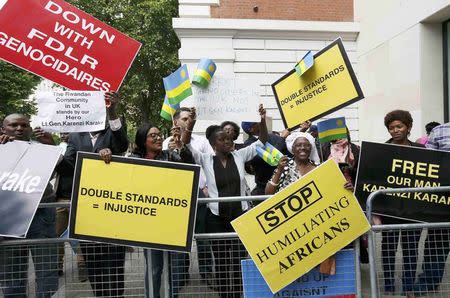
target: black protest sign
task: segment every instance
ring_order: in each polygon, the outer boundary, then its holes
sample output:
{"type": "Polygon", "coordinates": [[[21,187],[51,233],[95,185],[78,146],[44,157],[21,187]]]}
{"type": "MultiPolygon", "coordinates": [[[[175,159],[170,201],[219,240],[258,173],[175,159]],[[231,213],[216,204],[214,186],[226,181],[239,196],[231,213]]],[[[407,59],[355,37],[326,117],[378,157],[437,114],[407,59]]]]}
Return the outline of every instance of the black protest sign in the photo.
{"type": "MultiPolygon", "coordinates": [[[[371,193],[381,189],[400,188],[450,186],[450,153],[423,148],[366,142],[362,142],[355,192],[356,196],[364,209],[368,197],[371,193]]],[[[450,193],[421,193],[404,193],[385,195],[375,198],[373,206],[373,212],[389,216],[428,222],[434,222],[447,221],[450,216],[450,193]]]]}
{"type": "Polygon", "coordinates": [[[0,213],[0,235],[3,236],[23,238],[25,237],[38,206],[60,155],[61,150],[59,147],[19,141],[14,141],[0,146],[0,155],[2,158],[0,165],[0,200],[1,204],[0,213]]]}

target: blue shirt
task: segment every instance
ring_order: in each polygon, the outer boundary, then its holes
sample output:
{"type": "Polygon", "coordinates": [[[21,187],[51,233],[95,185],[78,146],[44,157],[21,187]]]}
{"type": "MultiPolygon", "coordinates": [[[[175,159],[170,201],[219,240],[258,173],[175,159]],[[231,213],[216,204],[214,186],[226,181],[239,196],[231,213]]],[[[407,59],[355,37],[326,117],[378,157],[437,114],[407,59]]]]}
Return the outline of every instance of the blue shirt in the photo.
{"type": "Polygon", "coordinates": [[[450,151],[450,123],[445,123],[445,124],[435,127],[430,133],[428,142],[426,145],[427,149],[428,148],[446,151],[450,151]]]}

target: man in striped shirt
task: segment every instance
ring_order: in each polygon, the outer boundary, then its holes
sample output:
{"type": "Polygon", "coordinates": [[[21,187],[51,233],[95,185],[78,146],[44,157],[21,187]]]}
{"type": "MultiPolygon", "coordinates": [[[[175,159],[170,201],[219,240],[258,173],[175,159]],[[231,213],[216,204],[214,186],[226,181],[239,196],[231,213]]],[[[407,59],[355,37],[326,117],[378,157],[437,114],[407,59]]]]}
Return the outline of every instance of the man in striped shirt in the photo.
{"type": "MultiPolygon", "coordinates": [[[[415,286],[415,293],[420,294],[436,291],[440,283],[441,283],[444,272],[447,257],[450,250],[450,229],[446,228],[440,229],[429,229],[425,244],[423,268],[423,273],[419,275],[418,282],[415,286]]],[[[450,151],[450,122],[436,127],[430,133],[428,142],[426,145],[427,148],[446,151],[450,151]]]]}

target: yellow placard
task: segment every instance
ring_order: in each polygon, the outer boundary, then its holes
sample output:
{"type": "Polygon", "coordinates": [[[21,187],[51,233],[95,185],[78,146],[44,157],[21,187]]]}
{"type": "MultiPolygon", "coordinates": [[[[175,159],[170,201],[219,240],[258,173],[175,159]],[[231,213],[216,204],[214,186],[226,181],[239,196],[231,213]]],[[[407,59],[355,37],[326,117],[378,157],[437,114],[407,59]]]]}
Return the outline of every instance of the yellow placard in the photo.
{"type": "Polygon", "coordinates": [[[193,233],[198,186],[199,166],[190,165],[130,158],[114,157],[110,164],[105,164],[97,155],[82,153],[78,155],[71,210],[71,218],[69,234],[72,238],[171,250],[190,251],[193,233]]]}
{"type": "Polygon", "coordinates": [[[308,120],[313,121],[365,97],[364,96],[355,75],[344,48],[341,39],[338,39],[314,55],[314,65],[300,76],[293,69],[277,81],[272,86],[276,101],[285,126],[287,129],[295,129],[303,122],[308,120]]]}
{"type": "Polygon", "coordinates": [[[351,191],[344,189],[345,179],[334,160],[329,160],[272,197],[233,221],[232,225],[273,293],[277,292],[350,243],[370,228],[369,224],[357,200],[351,191]]]}

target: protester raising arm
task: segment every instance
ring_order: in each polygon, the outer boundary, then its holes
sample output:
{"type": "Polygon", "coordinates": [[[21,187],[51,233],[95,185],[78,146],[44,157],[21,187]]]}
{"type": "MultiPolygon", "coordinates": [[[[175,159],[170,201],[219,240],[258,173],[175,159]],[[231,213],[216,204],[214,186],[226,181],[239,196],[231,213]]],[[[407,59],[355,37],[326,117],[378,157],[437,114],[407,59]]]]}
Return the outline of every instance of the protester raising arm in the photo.
{"type": "MultiPolygon", "coordinates": [[[[248,203],[245,201],[239,202],[230,202],[227,197],[245,196],[246,185],[244,164],[256,155],[256,145],[262,146],[261,142],[266,142],[268,138],[265,120],[266,112],[261,104],[259,111],[261,118],[261,132],[260,141],[257,141],[249,146],[238,150],[233,149],[233,138],[219,126],[210,126],[207,130],[208,132],[207,137],[215,153],[201,153],[193,148],[190,143],[191,139],[191,134],[195,124],[195,109],[191,110],[192,116],[189,124],[182,134],[182,141],[191,150],[197,164],[201,165],[205,174],[210,197],[215,198],[221,198],[219,202],[208,203],[208,213],[206,217],[206,233],[229,232],[234,231],[230,222],[248,209],[248,203]]],[[[242,245],[238,240],[234,240],[222,246],[213,243],[212,249],[216,260],[216,273],[219,277],[219,290],[221,297],[225,297],[230,288],[235,293],[242,292],[241,285],[236,281],[241,280],[240,269],[240,259],[244,257],[242,254],[245,250],[242,245]],[[235,257],[230,258],[223,256],[227,254],[235,255],[235,257]],[[232,276],[232,278],[227,278],[227,276],[232,276]]]]}
{"type": "MultiPolygon", "coordinates": [[[[196,111],[195,107],[191,107],[191,116],[189,120],[188,121],[187,128],[182,132],[181,136],[181,140],[183,144],[189,144],[191,140],[191,138],[192,132],[196,122],[196,111]]],[[[266,111],[262,104],[260,104],[258,110],[261,117],[260,124],[260,138],[261,143],[265,144],[267,141],[269,136],[266,121],[266,111]]]]}

